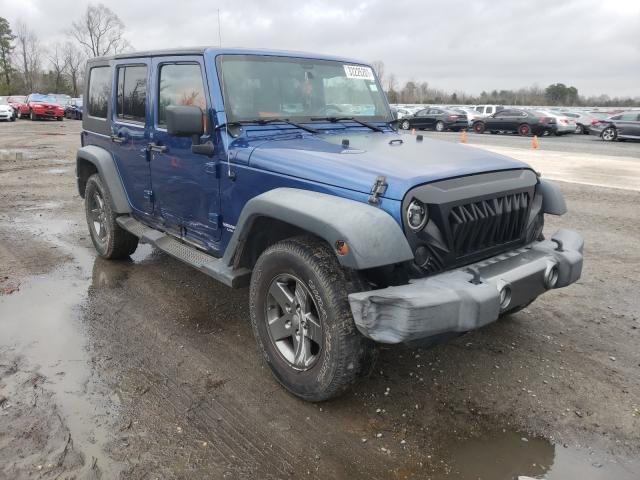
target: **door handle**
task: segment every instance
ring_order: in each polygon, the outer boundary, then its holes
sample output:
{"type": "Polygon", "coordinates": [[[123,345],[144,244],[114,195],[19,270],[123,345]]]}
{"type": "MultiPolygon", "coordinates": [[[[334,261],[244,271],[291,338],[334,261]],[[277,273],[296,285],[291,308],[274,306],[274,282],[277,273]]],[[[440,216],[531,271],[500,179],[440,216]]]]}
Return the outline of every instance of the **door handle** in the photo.
{"type": "Polygon", "coordinates": [[[123,137],[115,135],[111,135],[110,137],[112,142],[121,144],[124,143],[125,143],[126,139],[123,137]]]}
{"type": "Polygon", "coordinates": [[[168,151],[168,147],[163,145],[159,145],[155,143],[149,143],[147,146],[147,151],[152,151],[161,153],[165,153],[168,151]]]}

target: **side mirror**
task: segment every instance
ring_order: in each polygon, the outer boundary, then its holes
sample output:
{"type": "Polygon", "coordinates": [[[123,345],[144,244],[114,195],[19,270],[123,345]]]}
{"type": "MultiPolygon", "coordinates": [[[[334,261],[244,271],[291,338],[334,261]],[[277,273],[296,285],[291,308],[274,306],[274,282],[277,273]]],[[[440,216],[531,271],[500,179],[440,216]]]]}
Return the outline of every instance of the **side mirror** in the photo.
{"type": "Polygon", "coordinates": [[[169,135],[181,137],[192,137],[192,142],[191,151],[195,154],[199,154],[211,157],[215,154],[215,148],[213,144],[210,140],[202,144],[200,142],[200,137],[204,134],[205,128],[205,118],[204,114],[200,108],[196,106],[168,106],[166,109],[166,115],[167,131],[169,135]]]}
{"type": "Polygon", "coordinates": [[[167,131],[170,135],[184,137],[195,136],[201,136],[204,132],[204,118],[202,110],[196,106],[168,106],[166,109],[166,115],[167,131]]]}

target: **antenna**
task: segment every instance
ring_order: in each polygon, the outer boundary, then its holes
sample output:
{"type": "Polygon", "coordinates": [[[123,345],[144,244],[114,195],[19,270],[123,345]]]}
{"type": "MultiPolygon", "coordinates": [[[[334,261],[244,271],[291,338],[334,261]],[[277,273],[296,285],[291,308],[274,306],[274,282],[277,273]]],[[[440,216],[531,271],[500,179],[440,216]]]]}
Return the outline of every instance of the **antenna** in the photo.
{"type": "MultiPolygon", "coordinates": [[[[226,99],[225,80],[225,76],[223,66],[223,60],[220,63],[220,71],[222,94],[224,113],[225,111],[225,122],[224,124],[227,143],[226,148],[226,154],[227,172],[228,178],[233,180],[235,176],[234,172],[231,171],[230,159],[229,144],[230,146],[229,138],[228,123],[227,118],[226,99]]],[[[219,47],[221,47],[221,39],[220,16],[220,9],[217,9],[218,25],[219,47]]]]}

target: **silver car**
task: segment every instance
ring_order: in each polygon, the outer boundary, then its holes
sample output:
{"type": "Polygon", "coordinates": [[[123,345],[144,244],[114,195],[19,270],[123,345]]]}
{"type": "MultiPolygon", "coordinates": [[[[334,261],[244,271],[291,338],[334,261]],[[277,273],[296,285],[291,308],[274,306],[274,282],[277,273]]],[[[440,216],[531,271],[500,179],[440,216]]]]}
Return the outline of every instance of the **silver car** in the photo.
{"type": "Polygon", "coordinates": [[[569,117],[560,112],[555,111],[543,110],[537,110],[545,115],[555,118],[556,120],[557,129],[555,133],[557,136],[568,134],[572,134],[576,132],[576,123],[575,119],[569,117]]]}

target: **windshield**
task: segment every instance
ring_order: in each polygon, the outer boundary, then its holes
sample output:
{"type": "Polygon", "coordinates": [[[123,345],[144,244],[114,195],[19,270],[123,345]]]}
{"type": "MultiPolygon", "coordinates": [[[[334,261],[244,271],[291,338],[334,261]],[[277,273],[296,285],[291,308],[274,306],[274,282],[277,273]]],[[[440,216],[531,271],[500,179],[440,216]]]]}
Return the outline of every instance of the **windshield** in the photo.
{"type": "Polygon", "coordinates": [[[30,101],[44,102],[51,103],[58,103],[58,101],[55,97],[46,95],[36,94],[35,95],[31,95],[29,98],[30,101]]]}
{"type": "Polygon", "coordinates": [[[370,67],[333,61],[253,55],[224,55],[217,58],[218,71],[222,73],[221,81],[223,85],[226,112],[229,122],[274,118],[284,118],[300,121],[309,121],[314,117],[357,117],[363,120],[373,120],[388,121],[392,119],[383,94],[370,67]]]}

